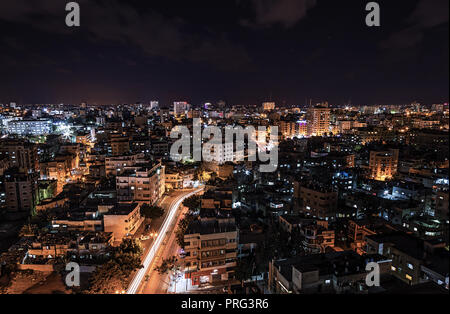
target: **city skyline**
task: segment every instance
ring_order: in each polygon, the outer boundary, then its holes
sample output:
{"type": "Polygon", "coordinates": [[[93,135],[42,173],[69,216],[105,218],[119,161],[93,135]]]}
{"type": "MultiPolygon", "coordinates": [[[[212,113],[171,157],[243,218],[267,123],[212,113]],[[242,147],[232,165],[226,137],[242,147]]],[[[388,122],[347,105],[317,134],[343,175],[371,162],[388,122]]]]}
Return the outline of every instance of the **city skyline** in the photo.
{"type": "MultiPolygon", "coordinates": [[[[321,309],[328,303],[335,312],[337,302],[319,302],[332,297],[339,298],[394,295],[399,304],[413,306],[425,297],[401,299],[401,295],[449,296],[450,257],[449,98],[449,0],[344,0],[198,0],[194,1],[84,0],[16,0],[0,2],[0,269],[0,295],[60,294],[73,295],[146,295],[149,302],[167,309],[206,311],[280,311],[282,305],[306,306],[304,300],[321,309]]],[[[362,311],[351,302],[343,302],[342,311],[362,311]]]]}

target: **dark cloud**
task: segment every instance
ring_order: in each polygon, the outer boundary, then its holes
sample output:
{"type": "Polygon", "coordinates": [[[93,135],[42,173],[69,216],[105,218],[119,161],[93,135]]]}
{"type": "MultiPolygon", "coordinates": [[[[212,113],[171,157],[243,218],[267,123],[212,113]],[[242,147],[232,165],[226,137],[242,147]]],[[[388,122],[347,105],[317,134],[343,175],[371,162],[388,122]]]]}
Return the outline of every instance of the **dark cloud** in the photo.
{"type": "Polygon", "coordinates": [[[316,0],[251,0],[255,16],[253,20],[243,20],[242,24],[246,26],[257,27],[267,27],[275,24],[279,24],[287,28],[294,26],[299,21],[306,16],[308,10],[316,5],[316,0]]]}
{"type": "Polygon", "coordinates": [[[32,1],[24,0],[16,0],[0,4],[0,18],[10,22],[26,24],[41,31],[68,35],[78,31],[86,33],[92,41],[103,42],[111,42],[141,49],[148,56],[163,57],[178,61],[203,62],[220,69],[233,70],[249,67],[250,59],[245,49],[228,40],[221,34],[209,34],[209,36],[199,36],[183,31],[187,24],[180,18],[169,18],[153,10],[139,10],[123,1],[115,0],[79,0],[81,15],[81,24],[80,31],[64,26],[65,10],[65,1],[47,0],[32,1]]]}
{"type": "Polygon", "coordinates": [[[273,0],[199,0],[193,1],[171,0],[158,1],[122,0],[77,0],[81,7],[81,28],[70,28],[65,25],[65,6],[68,0],[0,0],[0,68],[3,74],[0,78],[0,101],[57,102],[95,101],[101,103],[159,100],[163,102],[184,99],[200,102],[225,99],[231,103],[255,103],[273,95],[273,100],[300,103],[307,99],[338,101],[351,99],[356,103],[401,103],[417,99],[426,102],[437,102],[448,96],[448,26],[448,1],[414,0],[379,1],[382,11],[382,28],[367,28],[364,22],[366,1],[356,0],[339,1],[273,0]]]}
{"type": "Polygon", "coordinates": [[[449,0],[420,0],[411,15],[407,18],[405,20],[406,27],[392,34],[385,40],[380,43],[381,48],[388,49],[403,49],[413,47],[420,43],[424,38],[425,32],[429,29],[449,22],[449,0]]]}

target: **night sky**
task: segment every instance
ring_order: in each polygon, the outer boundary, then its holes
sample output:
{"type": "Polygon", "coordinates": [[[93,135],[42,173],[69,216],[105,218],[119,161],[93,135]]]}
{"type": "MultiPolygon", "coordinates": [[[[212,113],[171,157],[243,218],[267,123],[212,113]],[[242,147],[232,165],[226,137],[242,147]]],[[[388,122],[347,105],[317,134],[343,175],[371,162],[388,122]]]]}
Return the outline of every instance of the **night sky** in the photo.
{"type": "Polygon", "coordinates": [[[81,27],[71,29],[65,25],[65,0],[1,0],[0,8],[0,103],[15,101],[21,103],[79,103],[84,101],[101,104],[147,102],[158,99],[164,106],[176,100],[186,100],[196,104],[225,100],[230,104],[252,104],[271,99],[281,104],[303,104],[310,99],[314,102],[327,101],[338,104],[402,104],[417,101],[428,104],[448,101],[449,71],[449,36],[448,0],[402,0],[378,1],[381,7],[381,27],[367,27],[365,21],[367,0],[316,0],[227,0],[157,1],[79,0],[81,11],[81,27]]]}

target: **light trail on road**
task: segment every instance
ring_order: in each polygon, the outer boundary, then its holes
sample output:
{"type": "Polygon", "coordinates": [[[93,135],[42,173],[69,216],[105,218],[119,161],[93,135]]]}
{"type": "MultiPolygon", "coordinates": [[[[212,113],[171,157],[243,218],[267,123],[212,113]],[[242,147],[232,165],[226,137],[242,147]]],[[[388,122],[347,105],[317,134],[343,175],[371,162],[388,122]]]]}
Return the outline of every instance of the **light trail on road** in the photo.
{"type": "Polygon", "coordinates": [[[168,229],[172,222],[175,216],[177,210],[183,201],[187,198],[200,192],[204,187],[196,190],[181,197],[170,207],[169,212],[165,219],[163,224],[159,231],[158,235],[156,239],[153,243],[151,248],[148,252],[145,258],[143,263],[143,267],[137,273],[131,283],[127,291],[127,294],[136,294],[137,291],[145,275],[148,271],[149,266],[152,264],[153,260],[161,245],[168,229]]]}

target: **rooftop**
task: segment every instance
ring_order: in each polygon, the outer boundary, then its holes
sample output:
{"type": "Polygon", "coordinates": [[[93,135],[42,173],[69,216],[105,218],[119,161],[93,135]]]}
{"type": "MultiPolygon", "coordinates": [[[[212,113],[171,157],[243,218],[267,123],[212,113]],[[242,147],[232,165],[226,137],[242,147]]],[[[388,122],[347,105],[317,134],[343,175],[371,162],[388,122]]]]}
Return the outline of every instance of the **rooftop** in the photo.
{"type": "Polygon", "coordinates": [[[207,220],[209,221],[196,220],[189,225],[186,231],[186,234],[200,234],[202,235],[218,233],[234,232],[238,230],[235,222],[229,222],[221,223],[217,220],[207,220]]]}

